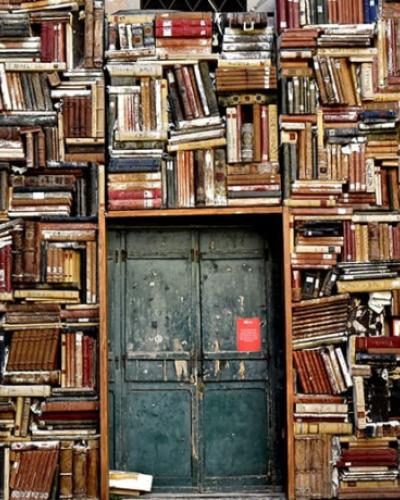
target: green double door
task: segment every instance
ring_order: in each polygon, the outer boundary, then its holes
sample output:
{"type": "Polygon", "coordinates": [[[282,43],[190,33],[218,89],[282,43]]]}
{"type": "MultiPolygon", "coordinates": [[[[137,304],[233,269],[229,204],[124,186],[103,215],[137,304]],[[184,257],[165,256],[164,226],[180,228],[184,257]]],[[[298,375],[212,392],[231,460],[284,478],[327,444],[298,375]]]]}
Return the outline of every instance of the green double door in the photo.
{"type": "Polygon", "coordinates": [[[184,228],[145,228],[109,231],[108,266],[110,394],[110,432],[111,466],[115,468],[153,474],[155,488],[174,491],[239,490],[260,490],[270,483],[272,449],[275,438],[271,430],[271,400],[274,396],[270,371],[271,310],[270,302],[270,268],[265,238],[258,231],[245,228],[188,229],[184,228]]]}

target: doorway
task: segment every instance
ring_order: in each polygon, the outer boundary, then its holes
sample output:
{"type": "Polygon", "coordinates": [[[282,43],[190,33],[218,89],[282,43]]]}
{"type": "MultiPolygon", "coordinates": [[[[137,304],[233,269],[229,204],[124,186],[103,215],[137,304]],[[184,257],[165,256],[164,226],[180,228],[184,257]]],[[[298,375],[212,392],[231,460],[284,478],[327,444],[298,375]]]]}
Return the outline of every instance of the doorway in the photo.
{"type": "Polygon", "coordinates": [[[110,444],[111,468],[153,474],[155,489],[163,491],[262,491],[279,481],[282,472],[280,456],[284,448],[279,419],[283,398],[282,390],[283,360],[280,374],[277,359],[282,332],[277,330],[276,301],[279,287],[274,276],[276,269],[271,250],[276,243],[267,230],[246,226],[140,227],[110,230],[108,236],[110,403],[110,444]]]}

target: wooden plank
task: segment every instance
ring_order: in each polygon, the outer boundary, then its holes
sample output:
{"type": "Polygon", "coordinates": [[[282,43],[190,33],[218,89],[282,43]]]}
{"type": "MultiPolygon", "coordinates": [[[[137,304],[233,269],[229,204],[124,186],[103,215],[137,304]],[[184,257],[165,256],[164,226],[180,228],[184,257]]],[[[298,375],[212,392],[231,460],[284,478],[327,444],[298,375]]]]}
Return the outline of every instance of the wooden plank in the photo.
{"type": "Polygon", "coordinates": [[[99,359],[100,367],[99,371],[100,397],[100,496],[102,500],[107,500],[109,497],[109,483],[108,479],[109,469],[108,408],[108,350],[107,327],[107,239],[106,228],[104,187],[105,179],[104,167],[102,164],[99,168],[99,220],[98,248],[99,274],[99,294],[100,316],[99,343],[99,359]]]}
{"type": "Polygon", "coordinates": [[[278,206],[276,207],[254,207],[232,208],[207,208],[185,209],[171,209],[149,210],[121,211],[111,211],[106,213],[106,218],[111,219],[131,218],[154,217],[171,217],[192,216],[225,215],[257,215],[282,214],[282,208],[278,206]]]}
{"type": "Polygon", "coordinates": [[[293,362],[292,339],[292,300],[291,277],[290,256],[291,252],[290,231],[290,225],[292,217],[288,208],[283,208],[283,228],[284,250],[283,258],[284,268],[284,306],[285,328],[285,351],[286,373],[286,397],[287,411],[286,428],[287,450],[287,496],[288,500],[294,500],[295,496],[295,465],[294,442],[294,424],[293,409],[294,399],[293,376],[293,362]]]}

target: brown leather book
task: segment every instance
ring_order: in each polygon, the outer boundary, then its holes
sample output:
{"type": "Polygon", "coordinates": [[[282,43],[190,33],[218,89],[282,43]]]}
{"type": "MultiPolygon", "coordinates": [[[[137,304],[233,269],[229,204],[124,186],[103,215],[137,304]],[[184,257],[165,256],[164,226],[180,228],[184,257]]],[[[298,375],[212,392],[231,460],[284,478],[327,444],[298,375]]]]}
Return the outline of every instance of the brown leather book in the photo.
{"type": "Polygon", "coordinates": [[[190,78],[191,86],[193,90],[194,98],[199,115],[200,118],[204,117],[205,115],[197,83],[195,75],[193,66],[188,66],[188,70],[190,78]]]}
{"type": "Polygon", "coordinates": [[[72,498],[73,492],[73,449],[74,441],[61,441],[60,446],[60,473],[59,477],[60,485],[60,496],[72,498]]]}
{"type": "Polygon", "coordinates": [[[102,68],[103,64],[104,40],[104,2],[94,0],[94,32],[93,55],[93,66],[96,68],[102,68]]]}
{"type": "Polygon", "coordinates": [[[253,104],[253,135],[254,139],[253,150],[253,160],[256,162],[260,162],[262,153],[261,149],[262,145],[261,136],[261,105],[257,104],[253,104]]]}
{"type": "Polygon", "coordinates": [[[195,92],[193,87],[189,69],[189,66],[182,66],[182,72],[183,80],[190,108],[194,118],[200,118],[202,115],[201,102],[197,103],[195,96],[195,92]],[[199,109],[198,103],[201,107],[199,109]]]}
{"type": "Polygon", "coordinates": [[[176,81],[178,91],[181,98],[183,109],[185,120],[191,120],[195,117],[191,106],[189,100],[188,94],[186,89],[185,82],[183,74],[183,69],[181,65],[175,65],[174,70],[176,81]]]}
{"type": "Polygon", "coordinates": [[[87,494],[87,447],[80,444],[76,444],[73,448],[73,495],[77,497],[84,496],[87,494]]]}
{"type": "Polygon", "coordinates": [[[374,222],[375,223],[369,223],[368,226],[369,253],[369,260],[379,260],[380,258],[379,243],[379,224],[374,222]]]}
{"type": "Polygon", "coordinates": [[[84,43],[84,63],[85,67],[89,68],[93,68],[94,46],[94,41],[100,34],[94,32],[94,6],[95,0],[85,0],[85,14],[84,43]]]}
{"type": "Polygon", "coordinates": [[[99,498],[99,478],[98,474],[99,464],[99,444],[98,440],[88,440],[87,467],[87,497],[95,499],[99,498]]]}

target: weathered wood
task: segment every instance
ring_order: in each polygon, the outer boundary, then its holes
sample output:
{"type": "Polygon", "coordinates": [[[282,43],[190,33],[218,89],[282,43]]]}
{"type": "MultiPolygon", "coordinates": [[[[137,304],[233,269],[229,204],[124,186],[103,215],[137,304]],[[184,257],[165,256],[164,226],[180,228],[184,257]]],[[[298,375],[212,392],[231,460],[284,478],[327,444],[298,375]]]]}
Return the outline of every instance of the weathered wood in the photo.
{"type": "Polygon", "coordinates": [[[105,199],[104,192],[104,183],[105,179],[104,170],[104,166],[99,166],[99,229],[98,240],[99,283],[100,319],[99,342],[99,359],[100,367],[99,371],[100,397],[100,441],[101,445],[100,450],[100,488],[102,500],[108,500],[109,496],[109,489],[108,474],[109,470],[108,415],[108,348],[107,315],[107,245],[106,222],[104,208],[105,199]]]}
{"type": "Polygon", "coordinates": [[[287,414],[286,429],[287,451],[287,490],[288,500],[294,500],[295,496],[295,470],[294,447],[294,429],[293,406],[294,395],[293,378],[293,362],[292,339],[292,312],[291,308],[292,304],[291,273],[290,263],[291,257],[290,227],[291,217],[288,208],[284,208],[283,213],[283,227],[284,249],[283,257],[284,271],[284,293],[285,325],[285,349],[286,371],[286,392],[287,414]]]}
{"type": "Polygon", "coordinates": [[[242,208],[207,208],[185,209],[145,210],[127,211],[114,211],[105,213],[108,219],[135,218],[144,217],[168,217],[191,216],[223,215],[255,215],[282,214],[282,207],[244,207],[242,208]]]}
{"type": "Polygon", "coordinates": [[[328,499],[332,498],[332,478],[331,451],[331,437],[327,435],[320,435],[312,436],[308,435],[306,436],[296,437],[295,442],[296,489],[295,493],[297,499],[328,499]]]}

